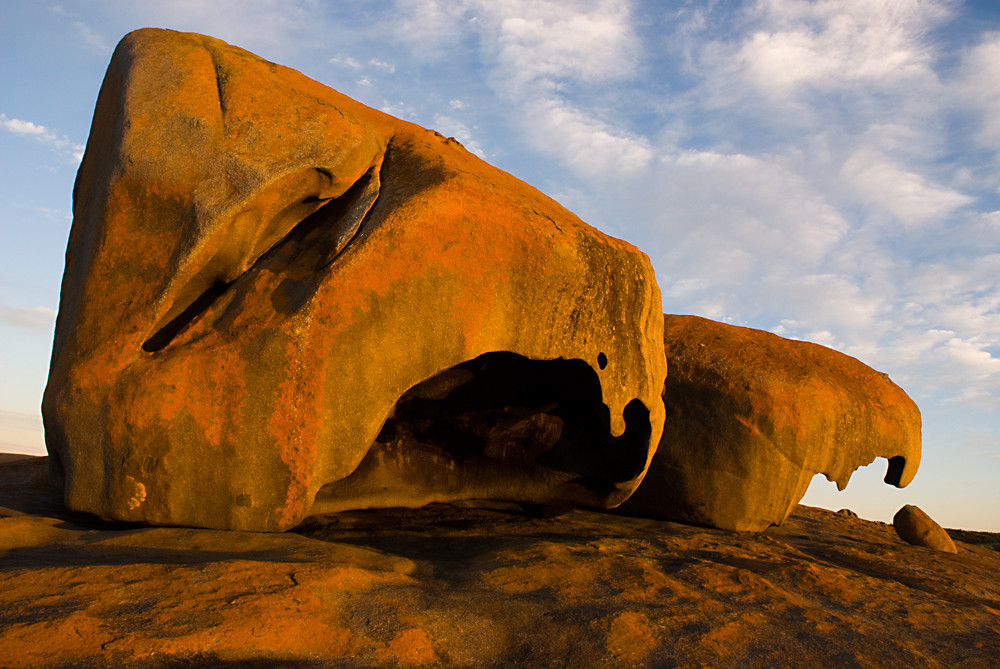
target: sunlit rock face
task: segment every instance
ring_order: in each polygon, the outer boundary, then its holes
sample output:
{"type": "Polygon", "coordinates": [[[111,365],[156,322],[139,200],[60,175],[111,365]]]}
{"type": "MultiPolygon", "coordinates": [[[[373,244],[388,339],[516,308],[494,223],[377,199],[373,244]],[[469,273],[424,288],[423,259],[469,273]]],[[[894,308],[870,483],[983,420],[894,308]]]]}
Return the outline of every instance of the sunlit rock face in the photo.
{"type": "Polygon", "coordinates": [[[261,530],[286,530],[311,512],[473,498],[609,507],[627,498],[645,472],[662,427],[665,368],[660,297],[649,260],[634,247],[595,231],[548,197],[470,154],[455,141],[372,110],[297,73],[209,37],[143,29],[123,38],[108,68],[74,193],[74,211],[50,373],[43,404],[48,449],[69,508],[125,521],[261,530]]]}
{"type": "Polygon", "coordinates": [[[936,522],[920,508],[912,505],[905,505],[893,516],[893,526],[898,536],[908,543],[942,552],[956,553],[957,549],[953,541],[945,529],[936,522]]]}
{"type": "Polygon", "coordinates": [[[764,331],[729,325],[693,316],[664,315],[664,344],[670,372],[662,394],[668,413],[659,447],[644,482],[621,509],[626,512],[737,530],[760,530],[783,521],[802,497],[815,473],[823,473],[843,490],[854,470],[884,456],[889,462],[885,481],[901,488],[911,481],[920,463],[920,413],[914,402],[887,377],[853,358],[818,344],[789,340],[764,331]]]}

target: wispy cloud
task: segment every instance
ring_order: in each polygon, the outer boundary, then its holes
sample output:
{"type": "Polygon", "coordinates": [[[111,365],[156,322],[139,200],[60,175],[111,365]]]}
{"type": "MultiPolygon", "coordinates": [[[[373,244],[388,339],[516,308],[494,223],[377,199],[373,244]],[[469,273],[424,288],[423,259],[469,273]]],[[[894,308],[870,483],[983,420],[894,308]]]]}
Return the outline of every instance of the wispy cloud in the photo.
{"type": "Polygon", "coordinates": [[[31,431],[40,431],[42,427],[41,415],[36,413],[27,413],[18,411],[14,411],[0,408],[0,423],[4,428],[31,431]]]}
{"type": "Polygon", "coordinates": [[[490,86],[503,99],[515,105],[523,136],[538,150],[557,159],[573,169],[592,176],[630,173],[645,166],[653,156],[647,140],[614,124],[577,104],[566,89],[592,86],[633,77],[638,61],[637,41],[631,23],[631,4],[620,0],[602,0],[563,2],[536,2],[525,0],[469,0],[447,4],[433,0],[402,0],[396,3],[400,16],[395,33],[425,59],[440,53],[443,45],[456,45],[473,34],[477,40],[480,58],[487,64],[490,86]]]}
{"type": "Polygon", "coordinates": [[[30,307],[12,307],[0,306],[0,322],[21,327],[40,330],[51,330],[54,325],[57,310],[42,306],[30,307]]]}
{"type": "Polygon", "coordinates": [[[985,35],[979,43],[972,46],[964,55],[959,76],[951,89],[957,96],[961,102],[976,114],[977,127],[974,136],[979,145],[993,151],[1000,151],[1000,89],[995,82],[1000,81],[1000,32],[992,32],[985,35]]]}
{"type": "Polygon", "coordinates": [[[43,425],[40,413],[28,413],[0,408],[0,451],[7,453],[16,453],[38,455],[45,455],[45,450],[43,425]]]}
{"type": "Polygon", "coordinates": [[[46,127],[32,122],[8,117],[0,112],[0,127],[9,132],[38,142],[48,146],[56,152],[78,162],[82,159],[85,146],[71,142],[69,138],[46,127]]]}
{"type": "Polygon", "coordinates": [[[482,147],[477,140],[473,129],[469,128],[465,123],[451,116],[444,114],[437,114],[434,118],[433,125],[438,131],[447,136],[453,136],[464,145],[466,149],[482,158],[486,158],[482,147]]]}
{"type": "Polygon", "coordinates": [[[255,52],[267,58],[286,61],[306,47],[323,45],[326,40],[336,41],[327,29],[337,27],[320,20],[324,13],[324,5],[316,0],[218,0],[209,3],[198,0],[173,0],[169,2],[145,3],[117,0],[118,11],[136,27],[143,25],[157,25],[178,30],[196,32],[210,35],[255,52]]]}
{"type": "Polygon", "coordinates": [[[829,90],[857,84],[864,85],[901,86],[934,76],[931,66],[933,57],[924,38],[927,30],[949,16],[951,3],[916,0],[819,0],[762,0],[752,5],[751,14],[757,21],[756,27],[735,44],[735,66],[750,81],[766,94],[778,97],[794,94],[795,89],[810,88],[829,90]]]}
{"type": "Polygon", "coordinates": [[[362,66],[355,58],[339,54],[329,59],[330,63],[353,70],[360,70],[362,66]]]}
{"type": "Polygon", "coordinates": [[[73,25],[79,36],[83,45],[88,48],[102,54],[110,54],[113,48],[101,34],[94,30],[82,21],[74,21],[73,25]]]}
{"type": "MultiPolygon", "coordinates": [[[[630,131],[626,105],[602,111],[570,96],[566,82],[587,67],[570,59],[561,71],[510,57],[511,68],[524,63],[525,71],[507,83],[536,93],[536,99],[565,101],[571,112],[549,127],[545,113],[530,115],[539,149],[558,144],[566,161],[594,160],[620,166],[628,152],[604,159],[597,132],[573,132],[575,119],[598,119],[616,147],[642,148],[627,181],[601,179],[598,172],[578,171],[590,188],[577,207],[595,210],[599,220],[630,222],[614,231],[627,234],[653,257],[667,310],[689,312],[759,326],[833,346],[914,381],[923,391],[948,394],[981,407],[1000,402],[1000,266],[1000,214],[984,203],[995,202],[1000,144],[1000,97],[992,83],[1000,78],[1000,32],[963,47],[946,47],[933,35],[953,17],[957,3],[931,0],[840,1],[760,0],[744,3],[742,12],[715,2],[674,13],[668,34],[647,35],[639,65],[664,44],[685,77],[641,100],[663,115],[662,133],[645,136],[630,131]],[[975,120],[971,138],[954,121],[955,113],[975,120]],[[956,158],[956,146],[975,149],[956,158]]],[[[606,74],[628,82],[630,58],[621,58],[606,74]]],[[[553,103],[552,119],[565,110],[553,103]]]]}

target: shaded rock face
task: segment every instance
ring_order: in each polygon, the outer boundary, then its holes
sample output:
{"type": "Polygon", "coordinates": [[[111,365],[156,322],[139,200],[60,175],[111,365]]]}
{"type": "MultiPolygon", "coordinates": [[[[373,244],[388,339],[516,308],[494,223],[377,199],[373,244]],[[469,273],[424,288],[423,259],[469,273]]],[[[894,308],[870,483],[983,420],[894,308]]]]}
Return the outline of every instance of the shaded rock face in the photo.
{"type": "Polygon", "coordinates": [[[920,508],[912,505],[905,505],[893,516],[893,526],[898,536],[905,541],[913,545],[920,546],[943,552],[953,553],[957,552],[956,546],[947,532],[920,508]]]}
{"type": "Polygon", "coordinates": [[[665,376],[660,296],[648,258],[634,247],[593,230],[549,198],[466,152],[457,142],[365,107],[299,74],[207,36],[146,29],[127,35],[115,51],[98,99],[90,137],[74,190],[74,214],[43,414],[53,475],[64,482],[67,507],[111,519],[254,530],[286,530],[310,512],[374,506],[406,506],[467,497],[604,506],[617,504],[632,492],[647,467],[664,419],[660,394],[665,376]],[[483,392],[486,382],[504,385],[504,391],[483,392]]]}
{"type": "Polygon", "coordinates": [[[913,401],[883,374],[846,355],[815,344],[785,339],[764,331],[728,325],[693,316],[664,315],[664,344],[670,372],[663,395],[668,415],[656,456],[642,485],[621,508],[625,512],[740,530],[760,530],[783,521],[802,497],[815,473],[823,473],[843,490],[854,470],[884,456],[889,461],[885,482],[902,488],[912,480],[920,461],[920,413],[913,401]]]}

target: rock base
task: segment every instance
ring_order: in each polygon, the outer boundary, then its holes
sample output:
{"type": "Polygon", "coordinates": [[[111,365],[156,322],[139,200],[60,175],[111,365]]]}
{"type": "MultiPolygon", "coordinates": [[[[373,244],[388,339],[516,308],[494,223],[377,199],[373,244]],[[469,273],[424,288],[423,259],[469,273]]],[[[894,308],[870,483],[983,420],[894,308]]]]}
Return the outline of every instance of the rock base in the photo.
{"type": "Polygon", "coordinates": [[[923,550],[901,542],[890,526],[799,505],[783,525],[753,535],[581,510],[553,518],[530,517],[500,503],[482,507],[438,505],[422,509],[356,512],[311,518],[288,534],[268,534],[110,524],[63,511],[58,497],[44,485],[44,458],[0,462],[0,667],[138,667],[541,666],[943,666],[987,667],[1000,655],[1000,553],[963,544],[958,555],[923,550]]]}

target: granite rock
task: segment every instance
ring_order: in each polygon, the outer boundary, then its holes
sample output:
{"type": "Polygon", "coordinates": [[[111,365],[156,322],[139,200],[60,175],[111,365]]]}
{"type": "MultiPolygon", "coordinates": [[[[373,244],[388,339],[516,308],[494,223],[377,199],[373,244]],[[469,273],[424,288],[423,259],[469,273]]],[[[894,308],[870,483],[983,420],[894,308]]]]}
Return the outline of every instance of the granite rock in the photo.
{"type": "Polygon", "coordinates": [[[760,530],[783,521],[803,496],[815,473],[823,473],[843,490],[854,470],[884,456],[889,461],[885,482],[902,488],[912,480],[920,461],[920,413],[914,402],[885,375],[846,355],[816,344],[786,339],[764,331],[729,325],[694,316],[664,315],[664,344],[670,372],[662,392],[667,412],[663,435],[650,470],[638,490],[620,509],[625,512],[739,530],[760,530]]]}
{"type": "Polygon", "coordinates": [[[946,531],[927,514],[918,507],[911,505],[905,505],[893,516],[893,526],[898,536],[909,544],[920,546],[947,553],[956,553],[957,549],[952,539],[946,531]]]}
{"type": "Polygon", "coordinates": [[[434,504],[420,509],[373,509],[312,517],[282,534],[129,525],[66,512],[56,494],[37,485],[38,457],[0,466],[0,537],[8,524],[21,528],[0,550],[0,665],[10,669],[238,667],[457,667],[558,666],[587,667],[993,667],[1000,652],[1000,553],[964,543],[958,555],[915,549],[900,542],[887,524],[848,518],[820,509],[798,506],[782,526],[751,534],[578,509],[557,518],[527,518],[513,505],[434,504]]]}
{"type": "Polygon", "coordinates": [[[604,507],[618,504],[634,490],[648,465],[664,419],[660,391],[665,377],[660,296],[648,257],[630,245],[602,234],[541,193],[469,153],[454,140],[370,109],[292,70],[210,37],[145,28],[125,36],[109,64],[74,191],[74,212],[43,414],[53,477],[64,484],[67,507],[122,521],[253,530],[286,530],[311,513],[377,506],[413,506],[468,497],[604,507]]]}

